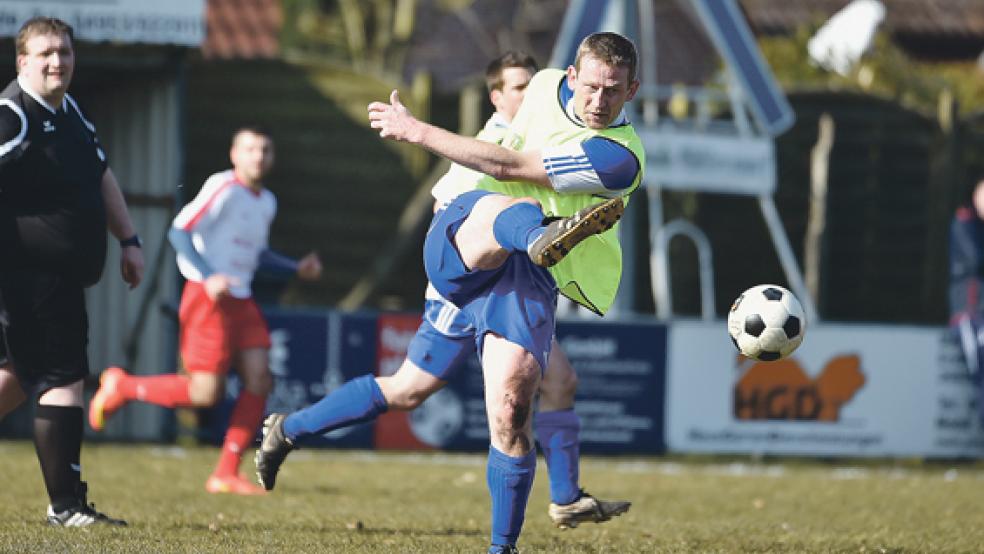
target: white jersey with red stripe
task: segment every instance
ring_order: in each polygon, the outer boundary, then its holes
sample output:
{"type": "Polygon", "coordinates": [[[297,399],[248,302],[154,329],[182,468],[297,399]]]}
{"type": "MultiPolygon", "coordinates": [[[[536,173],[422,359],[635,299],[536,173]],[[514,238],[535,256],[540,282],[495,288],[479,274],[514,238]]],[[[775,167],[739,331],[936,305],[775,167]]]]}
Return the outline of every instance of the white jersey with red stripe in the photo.
{"type": "MultiPolygon", "coordinates": [[[[229,292],[238,299],[251,297],[251,282],[259,262],[260,253],[267,248],[269,229],[275,215],[277,207],[275,196],[267,189],[256,191],[239,181],[231,169],[215,174],[208,178],[197,196],[181,210],[174,220],[173,226],[190,233],[196,250],[215,272],[231,276],[237,281],[229,292]]],[[[186,279],[198,282],[203,281],[203,275],[192,263],[179,253],[177,259],[179,270],[186,279]]]]}

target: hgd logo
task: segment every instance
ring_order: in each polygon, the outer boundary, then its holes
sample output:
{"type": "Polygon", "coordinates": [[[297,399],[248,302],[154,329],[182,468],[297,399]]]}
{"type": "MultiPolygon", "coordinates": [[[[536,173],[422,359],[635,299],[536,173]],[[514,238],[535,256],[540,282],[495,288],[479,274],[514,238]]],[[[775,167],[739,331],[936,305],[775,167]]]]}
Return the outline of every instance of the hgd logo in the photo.
{"type": "Polygon", "coordinates": [[[834,422],[839,420],[841,407],[847,403],[865,383],[865,377],[861,370],[859,357],[855,355],[846,355],[831,359],[816,380],[811,379],[796,361],[790,358],[772,362],[755,362],[742,358],[743,362],[751,364],[734,388],[734,415],[737,420],[798,420],[834,422]]]}

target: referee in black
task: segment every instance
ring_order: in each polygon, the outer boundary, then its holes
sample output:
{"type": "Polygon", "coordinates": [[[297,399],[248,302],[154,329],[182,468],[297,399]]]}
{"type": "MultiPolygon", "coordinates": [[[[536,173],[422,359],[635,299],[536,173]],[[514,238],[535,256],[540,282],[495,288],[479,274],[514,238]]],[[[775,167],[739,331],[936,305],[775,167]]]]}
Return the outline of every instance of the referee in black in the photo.
{"type": "Polygon", "coordinates": [[[133,288],[142,280],[143,256],[121,192],[92,126],[67,90],[75,70],[72,27],[57,19],[37,16],[24,23],[16,38],[17,78],[0,93],[0,332],[0,419],[29,397],[36,395],[34,441],[50,503],[46,521],[54,526],[123,525],[127,523],[98,512],[87,501],[87,484],[81,480],[80,453],[83,434],[83,380],[89,372],[87,357],[88,324],[83,291],[100,280],[106,256],[106,227],[121,243],[121,277],[133,288]]]}

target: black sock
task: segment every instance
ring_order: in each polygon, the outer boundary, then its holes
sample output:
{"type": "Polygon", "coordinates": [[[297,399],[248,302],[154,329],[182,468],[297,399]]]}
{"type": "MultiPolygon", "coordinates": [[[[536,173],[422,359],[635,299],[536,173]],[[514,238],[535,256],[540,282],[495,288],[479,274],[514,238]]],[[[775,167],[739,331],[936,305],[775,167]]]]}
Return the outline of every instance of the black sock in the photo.
{"type": "Polygon", "coordinates": [[[80,455],[83,432],[83,411],[81,407],[39,405],[35,407],[34,430],[34,441],[43,476],[53,510],[57,512],[62,511],[78,503],[78,489],[81,479],[80,455]]]}

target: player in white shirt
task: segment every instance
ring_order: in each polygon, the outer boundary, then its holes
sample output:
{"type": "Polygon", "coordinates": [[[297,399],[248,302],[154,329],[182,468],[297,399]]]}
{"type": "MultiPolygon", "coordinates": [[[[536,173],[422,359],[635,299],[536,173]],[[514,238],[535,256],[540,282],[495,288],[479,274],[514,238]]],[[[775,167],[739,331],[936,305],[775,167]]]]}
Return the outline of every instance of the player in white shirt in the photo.
{"type": "Polygon", "coordinates": [[[260,256],[267,248],[269,228],[276,213],[277,206],[275,196],[267,189],[256,190],[240,181],[234,170],[225,170],[208,178],[196,198],[182,209],[173,222],[174,230],[191,234],[193,249],[178,249],[177,262],[181,274],[189,281],[200,283],[207,279],[202,270],[228,277],[230,281],[229,294],[237,298],[249,298],[251,294],[251,281],[260,261],[260,256]],[[202,260],[194,260],[195,255],[202,260]]]}
{"type": "MultiPolygon", "coordinates": [[[[260,481],[268,489],[273,489],[276,474],[286,452],[265,452],[265,447],[293,439],[292,426],[309,433],[312,429],[330,430],[366,421],[387,410],[411,411],[448,383],[465,363],[465,358],[476,355],[472,337],[474,330],[455,305],[442,298],[429,283],[425,297],[424,320],[410,344],[407,357],[394,375],[376,377],[368,375],[353,380],[312,406],[289,415],[271,414],[264,426],[264,440],[257,454],[257,470],[260,481]]],[[[547,464],[551,487],[551,502],[547,513],[559,528],[575,527],[582,522],[602,522],[627,511],[632,504],[627,501],[603,501],[584,492],[579,485],[579,438],[580,422],[573,409],[577,383],[576,373],[555,339],[547,368],[540,383],[538,406],[533,425],[547,464]]],[[[509,52],[490,63],[485,73],[490,99],[496,111],[476,138],[501,145],[522,102],[526,87],[537,70],[535,60],[524,54],[509,52]]],[[[442,207],[460,194],[472,190],[484,175],[454,163],[432,190],[437,207],[442,207]]]]}
{"type": "Polygon", "coordinates": [[[177,253],[178,266],[186,281],[179,310],[181,356],[187,374],[136,376],[112,366],[101,375],[100,387],[90,403],[89,418],[93,430],[102,430],[108,417],[132,399],[169,407],[212,407],[223,398],[226,373],[234,364],[244,384],[233,410],[217,467],[206,482],[206,490],[212,493],[263,494],[263,490],[237,472],[244,452],[251,443],[264,413],[265,403],[273,382],[268,365],[269,333],[265,322],[250,293],[253,276],[260,264],[311,280],[319,278],[322,268],[318,256],[312,252],[297,262],[268,250],[268,232],[276,212],[275,196],[262,185],[274,162],[273,143],[268,133],[256,127],[243,127],[234,134],[230,153],[233,169],[211,175],[193,201],[186,205],[174,220],[168,236],[177,253]]]}

